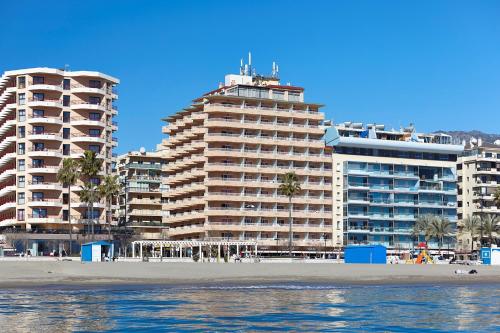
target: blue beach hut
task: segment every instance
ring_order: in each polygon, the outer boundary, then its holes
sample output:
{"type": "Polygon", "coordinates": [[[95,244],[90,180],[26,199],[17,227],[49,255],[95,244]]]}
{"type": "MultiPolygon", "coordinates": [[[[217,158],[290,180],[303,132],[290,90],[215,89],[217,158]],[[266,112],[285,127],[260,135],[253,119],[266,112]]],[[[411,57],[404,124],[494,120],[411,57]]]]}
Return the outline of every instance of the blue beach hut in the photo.
{"type": "Polygon", "coordinates": [[[385,246],[379,245],[350,245],[345,248],[344,255],[345,259],[345,263],[358,264],[386,264],[387,261],[386,256],[387,251],[385,246]]]}
{"type": "Polygon", "coordinates": [[[81,252],[81,262],[99,262],[107,260],[110,260],[113,256],[114,251],[114,247],[112,243],[104,241],[98,241],[94,242],[90,242],[82,245],[81,252]]]}

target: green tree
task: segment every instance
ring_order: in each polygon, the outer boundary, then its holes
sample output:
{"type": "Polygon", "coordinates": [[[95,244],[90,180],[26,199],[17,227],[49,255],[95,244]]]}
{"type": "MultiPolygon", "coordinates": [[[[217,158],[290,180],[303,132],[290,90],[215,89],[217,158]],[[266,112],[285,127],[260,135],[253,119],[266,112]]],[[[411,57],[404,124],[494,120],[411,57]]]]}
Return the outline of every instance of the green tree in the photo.
{"type": "Polygon", "coordinates": [[[468,215],[462,222],[459,227],[460,227],[462,235],[463,234],[467,234],[470,236],[471,242],[471,252],[475,251],[474,250],[474,241],[479,234],[480,228],[480,219],[477,215],[472,215],[474,216],[468,215]]]}
{"type": "Polygon", "coordinates": [[[70,239],[69,242],[69,254],[72,255],[72,233],[71,210],[71,186],[77,182],[79,175],[79,167],[78,163],[74,160],[69,158],[64,158],[62,167],[59,170],[57,174],[57,181],[61,183],[63,186],[67,186],[68,190],[68,212],[69,234],[70,239]]]}
{"type": "Polygon", "coordinates": [[[480,227],[484,236],[488,239],[490,246],[492,245],[494,240],[495,240],[495,233],[499,231],[499,224],[498,226],[499,221],[498,216],[497,216],[490,214],[486,214],[482,217],[481,218],[482,222],[480,227]]]}
{"type": "Polygon", "coordinates": [[[301,187],[298,180],[298,176],[293,172],[288,172],[281,177],[281,183],[278,189],[279,193],[288,197],[289,201],[289,256],[292,257],[292,241],[293,237],[292,230],[292,198],[301,191],[301,187]]]}
{"type": "MultiPolygon", "coordinates": [[[[91,179],[100,178],[99,173],[102,168],[103,160],[98,158],[95,152],[87,150],[84,153],[83,157],[79,160],[80,172],[84,179],[83,180],[88,191],[96,191],[97,189],[95,185],[91,185],[90,182],[91,179]]],[[[100,200],[99,194],[94,193],[91,195],[83,195],[88,199],[95,199],[92,201],[83,201],[88,203],[89,210],[92,224],[92,239],[94,239],[94,214],[93,209],[94,203],[100,200]]]]}
{"type": "Polygon", "coordinates": [[[120,190],[120,186],[118,182],[118,175],[109,175],[104,178],[103,182],[99,185],[98,189],[101,197],[106,200],[107,211],[106,218],[108,226],[108,240],[111,241],[111,222],[112,218],[111,213],[111,206],[114,200],[118,195],[120,190]]]}
{"type": "Polygon", "coordinates": [[[87,204],[87,221],[91,223],[91,228],[92,240],[94,240],[94,214],[93,205],[100,200],[100,194],[95,184],[86,181],[82,187],[81,191],[79,192],[79,196],[81,201],[87,204]]]}
{"type": "Polygon", "coordinates": [[[449,236],[452,231],[452,225],[448,219],[437,217],[432,220],[428,226],[428,230],[427,232],[429,236],[438,240],[439,253],[441,254],[441,250],[443,245],[444,237],[449,236]]]}
{"type": "Polygon", "coordinates": [[[425,240],[427,240],[426,237],[428,232],[429,226],[431,223],[435,218],[433,215],[429,214],[424,214],[426,215],[419,215],[414,225],[412,233],[413,236],[416,236],[417,240],[417,243],[420,243],[420,236],[422,236],[423,235],[425,240]]]}

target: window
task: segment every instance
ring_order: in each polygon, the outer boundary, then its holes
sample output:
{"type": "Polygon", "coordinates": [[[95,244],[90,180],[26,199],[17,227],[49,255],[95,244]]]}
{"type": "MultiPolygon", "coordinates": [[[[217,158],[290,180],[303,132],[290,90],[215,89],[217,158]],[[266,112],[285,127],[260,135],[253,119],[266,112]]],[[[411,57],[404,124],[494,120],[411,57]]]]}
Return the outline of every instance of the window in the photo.
{"type": "Polygon", "coordinates": [[[44,84],[44,77],[40,76],[33,76],[33,84],[44,84]]]}
{"type": "Polygon", "coordinates": [[[18,121],[23,122],[26,120],[26,111],[24,109],[20,109],[19,111],[18,109],[18,121]]]}
{"type": "Polygon", "coordinates": [[[33,218],[46,218],[47,216],[47,209],[43,208],[33,208],[32,213],[33,211],[33,218]]]}
{"type": "Polygon", "coordinates": [[[98,145],[89,145],[89,148],[87,148],[91,151],[95,152],[96,154],[100,153],[100,146],[98,145]]]}
{"type": "Polygon", "coordinates": [[[18,194],[18,204],[25,204],[25,193],[23,192],[19,193],[18,194]]]}
{"type": "Polygon", "coordinates": [[[101,132],[100,129],[89,129],[89,136],[94,137],[100,137],[101,132]]]}
{"type": "Polygon", "coordinates": [[[36,101],[44,101],[44,93],[33,93],[33,100],[36,101]]]}
{"type": "Polygon", "coordinates": [[[23,75],[23,77],[18,77],[18,88],[20,89],[24,89],[26,86],[26,79],[23,75]]]}
{"type": "Polygon", "coordinates": [[[25,169],[25,160],[18,160],[18,171],[24,171],[25,169]]]}
{"type": "Polygon", "coordinates": [[[33,134],[44,134],[44,126],[33,126],[33,134]]]}
{"type": "Polygon", "coordinates": [[[20,221],[24,221],[25,219],[25,210],[23,209],[19,209],[17,212],[17,220],[20,221]]]}
{"type": "Polygon", "coordinates": [[[44,145],[44,143],[36,142],[33,145],[33,150],[36,151],[43,151],[45,150],[44,145]]]}
{"type": "Polygon", "coordinates": [[[69,214],[68,210],[63,210],[63,221],[68,221],[69,219],[69,214]]]}
{"type": "Polygon", "coordinates": [[[19,143],[18,146],[18,154],[21,155],[25,154],[25,143],[19,143]]]}
{"type": "Polygon", "coordinates": [[[70,145],[68,144],[63,144],[63,155],[70,155],[70,145]]]}
{"type": "Polygon", "coordinates": [[[90,96],[89,99],[89,104],[99,105],[101,101],[100,97],[90,96]]]}
{"type": "Polygon", "coordinates": [[[70,122],[70,112],[64,111],[63,114],[63,122],[67,123],[70,122]]]}
{"type": "Polygon", "coordinates": [[[89,83],[89,87],[92,88],[99,88],[100,90],[101,86],[101,81],[99,80],[90,80],[89,83]]]}
{"type": "Polygon", "coordinates": [[[69,139],[70,137],[70,128],[63,128],[63,139],[69,139]]]}
{"type": "Polygon", "coordinates": [[[44,193],[42,192],[32,192],[32,201],[43,201],[44,199],[44,193]]]}
{"type": "Polygon", "coordinates": [[[18,129],[18,137],[21,138],[25,138],[25,126],[19,126],[18,129]]]}
{"type": "Polygon", "coordinates": [[[41,159],[34,159],[33,158],[32,163],[33,168],[42,168],[44,165],[44,161],[41,159]]]}
{"type": "Polygon", "coordinates": [[[25,186],[25,176],[19,176],[18,179],[18,187],[20,188],[24,188],[25,186]]]}
{"type": "Polygon", "coordinates": [[[32,179],[32,184],[43,184],[44,180],[44,176],[33,176],[32,179]]]}
{"type": "Polygon", "coordinates": [[[69,90],[70,88],[70,79],[64,79],[63,82],[63,89],[65,90],[69,90]]]}
{"type": "Polygon", "coordinates": [[[25,93],[22,93],[18,94],[18,104],[21,105],[25,105],[26,100],[25,99],[25,93]]]}
{"type": "Polygon", "coordinates": [[[100,178],[91,178],[90,177],[89,182],[92,184],[96,186],[98,186],[100,183],[100,178]]]}
{"type": "Polygon", "coordinates": [[[98,121],[102,118],[101,117],[100,113],[95,113],[91,112],[93,113],[89,113],[89,119],[92,120],[98,121]]]}
{"type": "Polygon", "coordinates": [[[33,116],[31,117],[36,118],[44,118],[44,110],[36,109],[33,110],[33,116]]]}
{"type": "Polygon", "coordinates": [[[63,106],[70,106],[70,96],[68,95],[63,95],[63,106]]]}

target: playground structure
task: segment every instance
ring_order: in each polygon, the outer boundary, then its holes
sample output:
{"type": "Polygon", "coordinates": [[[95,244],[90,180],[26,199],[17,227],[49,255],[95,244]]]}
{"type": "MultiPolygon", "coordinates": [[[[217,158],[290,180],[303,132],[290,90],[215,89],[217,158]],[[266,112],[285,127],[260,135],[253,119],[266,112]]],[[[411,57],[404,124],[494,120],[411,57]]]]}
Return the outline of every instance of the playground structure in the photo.
{"type": "Polygon", "coordinates": [[[408,264],[432,264],[435,262],[434,261],[427,251],[427,244],[423,242],[420,242],[417,247],[417,251],[419,251],[418,255],[416,258],[410,259],[405,262],[408,264]]]}

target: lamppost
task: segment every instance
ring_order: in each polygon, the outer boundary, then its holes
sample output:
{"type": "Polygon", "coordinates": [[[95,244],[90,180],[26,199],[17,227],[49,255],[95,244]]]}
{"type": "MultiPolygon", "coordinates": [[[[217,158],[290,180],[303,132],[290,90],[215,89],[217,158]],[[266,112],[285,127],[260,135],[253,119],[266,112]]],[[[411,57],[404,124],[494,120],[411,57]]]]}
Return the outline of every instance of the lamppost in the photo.
{"type": "Polygon", "coordinates": [[[325,233],[323,233],[324,245],[324,259],[326,259],[326,248],[327,238],[327,234],[325,233]]]}
{"type": "Polygon", "coordinates": [[[485,187],[481,187],[480,190],[480,207],[481,211],[480,220],[480,247],[482,247],[483,235],[483,228],[484,210],[484,197],[486,190],[486,188],[485,187]]]}
{"type": "Polygon", "coordinates": [[[278,257],[279,243],[279,239],[277,235],[274,239],[275,241],[276,239],[276,249],[277,255],[278,257]]]}

